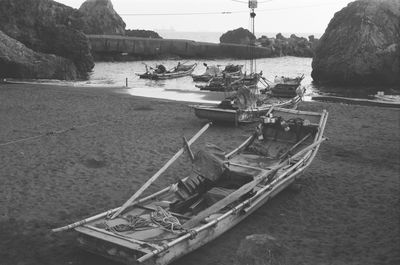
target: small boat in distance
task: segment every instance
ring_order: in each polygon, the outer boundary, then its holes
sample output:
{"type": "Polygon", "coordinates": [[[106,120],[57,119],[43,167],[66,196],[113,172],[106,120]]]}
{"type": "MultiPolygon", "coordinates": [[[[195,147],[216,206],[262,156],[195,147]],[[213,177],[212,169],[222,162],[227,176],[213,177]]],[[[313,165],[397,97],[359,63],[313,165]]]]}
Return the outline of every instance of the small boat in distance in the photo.
{"type": "Polygon", "coordinates": [[[168,79],[176,78],[190,75],[194,70],[197,65],[197,63],[192,64],[188,65],[182,64],[178,62],[177,66],[173,67],[171,70],[167,70],[164,65],[160,64],[161,65],[156,65],[156,68],[149,67],[145,64],[146,70],[146,72],[142,74],[137,74],[140,78],[147,79],[157,80],[168,79]]]}
{"type": "Polygon", "coordinates": [[[271,88],[271,91],[274,96],[285,97],[292,97],[296,95],[296,89],[300,87],[301,82],[304,78],[304,73],[303,75],[292,78],[293,77],[287,77],[283,76],[279,77],[277,75],[274,79],[274,83],[271,88]]]}
{"type": "Polygon", "coordinates": [[[326,111],[318,112],[301,111],[273,108],[264,116],[252,134],[234,150],[226,152],[214,145],[207,145],[193,154],[190,145],[208,128],[208,124],[189,141],[185,141],[184,147],[180,150],[122,206],[99,214],[70,225],[52,230],[55,232],[74,229],[78,232],[78,242],[81,247],[90,252],[127,264],[150,264],[165,265],[197,249],[218,237],[243,220],[277,194],[296,180],[310,164],[316,155],[320,145],[325,140],[323,136],[328,114],[326,111]],[[192,162],[192,173],[161,190],[145,197],[138,199],[145,189],[152,183],[182,154],[184,149],[190,155],[192,162]]]}
{"type": "Polygon", "coordinates": [[[243,75],[242,71],[243,65],[239,65],[229,64],[225,66],[224,70],[221,71],[220,66],[221,65],[214,65],[208,66],[205,62],[204,65],[206,67],[206,71],[204,73],[200,75],[196,75],[192,74],[193,81],[196,82],[209,82],[212,78],[221,77],[225,74],[227,74],[233,76],[239,76],[243,75]]]}
{"type": "Polygon", "coordinates": [[[252,88],[256,88],[259,82],[262,74],[254,73],[249,75],[243,74],[245,75],[230,75],[226,74],[221,76],[213,77],[208,83],[204,85],[196,85],[196,87],[203,91],[204,90],[219,92],[224,92],[235,91],[241,87],[246,86],[252,88]]]}

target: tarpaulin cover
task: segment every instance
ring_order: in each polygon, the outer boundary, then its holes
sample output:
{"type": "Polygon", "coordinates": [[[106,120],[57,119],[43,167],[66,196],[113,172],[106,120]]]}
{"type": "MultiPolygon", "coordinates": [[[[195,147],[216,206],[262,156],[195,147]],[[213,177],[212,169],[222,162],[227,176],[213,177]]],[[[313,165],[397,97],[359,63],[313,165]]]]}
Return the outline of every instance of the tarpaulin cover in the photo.
{"type": "Polygon", "coordinates": [[[217,66],[207,66],[206,71],[207,74],[214,76],[218,75],[222,72],[221,71],[217,66]]]}
{"type": "Polygon", "coordinates": [[[225,169],[224,164],[225,156],[225,152],[217,146],[211,144],[207,144],[204,148],[198,151],[195,156],[194,162],[193,169],[196,173],[213,182],[217,181],[224,171],[225,169]]]}
{"type": "Polygon", "coordinates": [[[257,107],[257,98],[253,92],[248,88],[244,86],[238,89],[236,94],[235,105],[238,109],[246,109],[253,108],[257,107]]]}

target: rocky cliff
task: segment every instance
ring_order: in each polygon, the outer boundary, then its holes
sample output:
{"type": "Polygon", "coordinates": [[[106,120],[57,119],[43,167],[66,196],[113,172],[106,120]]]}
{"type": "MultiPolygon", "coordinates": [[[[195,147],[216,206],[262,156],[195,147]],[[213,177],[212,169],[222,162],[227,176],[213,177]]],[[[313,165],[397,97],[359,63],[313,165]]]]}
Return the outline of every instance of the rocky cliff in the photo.
{"type": "Polygon", "coordinates": [[[400,84],[400,22],[400,1],[396,0],[360,0],[351,3],[346,7],[336,13],[330,22],[316,49],[315,56],[312,63],[312,76],[314,81],[335,84],[374,84],[387,85],[400,84]]]}
{"type": "Polygon", "coordinates": [[[120,16],[116,12],[113,7],[111,0],[86,0],[79,9],[84,15],[85,24],[84,29],[85,34],[107,35],[125,35],[125,29],[126,25],[120,16]]]}
{"type": "Polygon", "coordinates": [[[77,73],[75,65],[72,61],[59,56],[36,52],[28,48],[23,44],[0,31],[0,78],[13,78],[36,79],[55,79],[72,80],[77,78],[77,73]]]}
{"type": "Polygon", "coordinates": [[[84,79],[94,66],[93,59],[90,52],[90,45],[86,36],[81,30],[84,24],[82,16],[78,11],[74,9],[50,0],[0,0],[0,30],[12,38],[17,40],[25,45],[30,49],[37,52],[57,55],[71,60],[76,65],[76,76],[84,79]]]}

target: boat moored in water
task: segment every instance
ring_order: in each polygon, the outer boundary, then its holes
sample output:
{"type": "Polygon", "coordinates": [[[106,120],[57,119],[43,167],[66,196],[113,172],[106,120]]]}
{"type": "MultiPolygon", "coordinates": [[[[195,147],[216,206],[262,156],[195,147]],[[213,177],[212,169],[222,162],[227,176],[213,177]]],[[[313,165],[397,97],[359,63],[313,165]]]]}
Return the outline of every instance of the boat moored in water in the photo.
{"type": "Polygon", "coordinates": [[[225,66],[224,70],[221,71],[220,66],[221,65],[214,65],[208,66],[205,62],[204,64],[206,67],[206,72],[200,75],[196,75],[192,74],[193,81],[196,82],[209,82],[212,78],[221,77],[226,74],[232,76],[241,76],[243,75],[242,71],[243,65],[239,65],[229,64],[225,66]]]}
{"type": "Polygon", "coordinates": [[[140,78],[147,79],[160,80],[165,79],[169,79],[182,77],[190,75],[193,72],[197,65],[197,63],[188,65],[178,63],[178,65],[174,67],[170,70],[166,70],[165,66],[161,65],[161,64],[156,66],[156,68],[148,67],[146,64],[146,72],[142,74],[138,74],[140,78]]]}

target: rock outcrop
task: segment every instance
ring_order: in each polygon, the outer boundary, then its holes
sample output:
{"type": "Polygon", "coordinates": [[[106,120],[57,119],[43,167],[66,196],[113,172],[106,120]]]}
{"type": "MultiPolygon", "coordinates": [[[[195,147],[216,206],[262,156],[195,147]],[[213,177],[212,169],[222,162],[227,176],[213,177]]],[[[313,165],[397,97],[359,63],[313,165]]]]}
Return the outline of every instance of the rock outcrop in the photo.
{"type": "Polygon", "coordinates": [[[400,1],[396,0],[360,0],[351,3],[346,7],[336,13],[330,22],[316,49],[312,64],[312,77],[315,81],[323,83],[358,85],[366,84],[370,85],[374,84],[387,85],[400,84],[400,1]]]}
{"type": "Polygon", "coordinates": [[[89,42],[86,36],[81,30],[84,24],[81,13],[77,10],[58,3],[51,0],[0,0],[0,30],[12,38],[19,41],[34,51],[44,53],[57,55],[71,60],[76,66],[78,78],[86,78],[88,73],[94,66],[93,59],[91,55],[89,42]]]}
{"type": "Polygon", "coordinates": [[[158,39],[162,39],[162,38],[157,32],[149,30],[137,30],[139,29],[133,30],[128,30],[130,29],[126,30],[125,31],[126,36],[133,37],[150,38],[158,39]]]}
{"type": "Polygon", "coordinates": [[[35,52],[20,42],[11,38],[0,30],[0,78],[13,78],[36,79],[55,79],[72,80],[77,78],[77,69],[72,61],[59,56],[35,52]]]}
{"type": "Polygon", "coordinates": [[[237,265],[247,264],[248,265],[274,265],[287,264],[286,259],[286,254],[287,248],[276,239],[273,237],[266,234],[253,234],[255,235],[250,235],[241,241],[240,245],[237,251],[237,265]]]}
{"type": "Polygon", "coordinates": [[[263,36],[257,40],[263,47],[270,48],[275,56],[285,56],[308,57],[313,57],[315,47],[318,42],[318,39],[315,39],[313,35],[309,36],[308,40],[303,37],[299,37],[293,34],[288,38],[284,37],[281,33],[277,33],[276,38],[270,38],[263,36]]]}
{"type": "Polygon", "coordinates": [[[113,7],[111,0],[86,0],[79,9],[84,15],[85,24],[84,29],[85,34],[105,35],[125,35],[125,29],[126,25],[120,16],[116,12],[113,7]]]}
{"type": "Polygon", "coordinates": [[[220,37],[220,43],[225,43],[240,44],[244,44],[248,45],[249,44],[254,40],[255,40],[255,36],[248,30],[243,28],[237,28],[239,29],[232,30],[225,33],[220,37]]]}
{"type": "Polygon", "coordinates": [[[269,51],[270,57],[288,56],[307,57],[313,57],[315,47],[318,42],[318,39],[315,39],[314,36],[309,36],[309,40],[302,37],[297,37],[294,33],[288,38],[284,37],[281,33],[277,33],[276,38],[269,38],[264,35],[256,40],[254,35],[246,29],[242,28],[240,28],[227,32],[220,37],[220,43],[227,43],[249,45],[253,42],[256,46],[260,46],[265,48],[269,51]]]}

